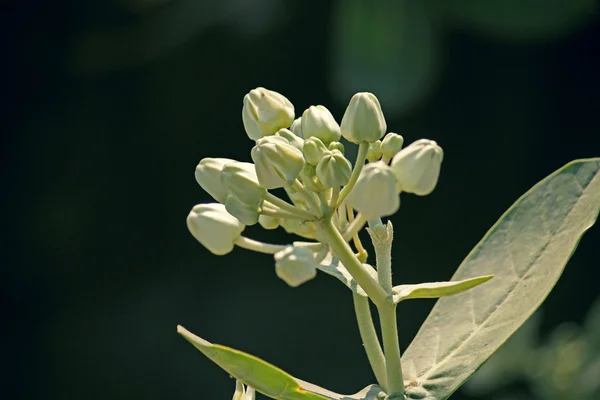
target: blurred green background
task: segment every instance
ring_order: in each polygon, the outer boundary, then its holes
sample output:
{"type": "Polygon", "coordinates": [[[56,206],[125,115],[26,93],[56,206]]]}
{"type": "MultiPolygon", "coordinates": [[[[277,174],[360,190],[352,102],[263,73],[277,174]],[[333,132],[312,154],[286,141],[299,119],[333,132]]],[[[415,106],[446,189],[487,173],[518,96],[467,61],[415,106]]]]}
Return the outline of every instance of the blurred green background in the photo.
{"type": "MultiPolygon", "coordinates": [[[[294,290],[275,277],[272,258],[238,249],[226,257],[213,256],[188,234],[184,220],[192,205],[211,200],[194,181],[193,168],[202,157],[217,156],[249,161],[252,144],[242,129],[242,95],[258,85],[283,93],[294,103],[298,115],[311,104],[325,104],[340,121],[351,93],[370,90],[380,97],[390,130],[402,134],[408,143],[420,138],[434,139],[444,148],[445,158],[438,188],[428,197],[403,195],[401,211],[392,218],[397,233],[394,254],[396,283],[448,279],[464,257],[502,213],[531,186],[572,159],[600,156],[600,3],[592,0],[489,0],[307,1],[247,0],[112,0],[108,1],[3,2],[1,7],[4,56],[2,169],[4,218],[2,282],[4,371],[0,380],[0,397],[10,399],[227,399],[233,394],[234,382],[174,332],[178,323],[209,340],[253,353],[301,378],[342,393],[355,392],[373,381],[355,323],[350,292],[332,278],[324,275],[294,290]]],[[[581,323],[598,294],[600,227],[588,232],[548,301],[539,326],[543,336],[561,322],[581,323]]],[[[401,345],[405,349],[434,303],[424,300],[399,305],[401,345]]],[[[280,243],[291,240],[282,231],[266,232],[254,227],[246,230],[253,238],[280,243]]],[[[504,398],[526,397],[532,388],[523,380],[502,389],[504,398]]],[[[453,399],[489,399],[496,395],[459,392],[453,399]]]]}

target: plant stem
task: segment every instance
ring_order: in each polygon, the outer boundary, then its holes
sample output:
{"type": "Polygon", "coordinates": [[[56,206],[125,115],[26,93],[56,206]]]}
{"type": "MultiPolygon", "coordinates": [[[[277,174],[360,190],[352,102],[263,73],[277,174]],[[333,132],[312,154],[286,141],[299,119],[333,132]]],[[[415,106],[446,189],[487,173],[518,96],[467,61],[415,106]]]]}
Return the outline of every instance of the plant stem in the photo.
{"type": "Polygon", "coordinates": [[[365,350],[370,364],[379,386],[385,391],[387,391],[387,376],[384,356],[373,322],[368,299],[352,291],[353,295],[354,307],[360,334],[362,339],[365,350]]]}
{"type": "Polygon", "coordinates": [[[275,218],[296,219],[302,220],[305,221],[306,219],[305,217],[282,210],[281,209],[277,210],[269,208],[262,208],[261,213],[260,211],[261,214],[275,218]]]}
{"type": "Polygon", "coordinates": [[[306,188],[298,178],[291,187],[291,188],[300,194],[304,199],[307,205],[313,209],[314,213],[316,213],[318,218],[322,216],[322,211],[318,201],[312,192],[306,189],[306,188]]]}
{"type": "Polygon", "coordinates": [[[278,245],[265,243],[248,238],[243,236],[239,236],[234,242],[234,244],[242,248],[250,250],[267,254],[274,254],[286,248],[286,245],[278,245]]]}
{"type": "Polygon", "coordinates": [[[353,188],[364,166],[369,146],[369,143],[365,142],[361,142],[359,146],[357,158],[352,172],[348,182],[341,191],[337,202],[337,206],[340,206],[345,199],[349,194],[353,188]]]}
{"type": "Polygon", "coordinates": [[[378,281],[382,288],[391,296],[392,291],[392,276],[391,249],[393,237],[393,228],[391,222],[388,222],[387,227],[382,224],[380,218],[376,222],[370,221],[368,232],[370,234],[376,255],[376,262],[378,274],[378,281]]]}
{"type": "Polygon", "coordinates": [[[380,319],[380,324],[382,332],[383,344],[385,355],[385,360],[386,366],[388,395],[404,393],[404,385],[401,361],[401,357],[398,336],[396,313],[396,305],[392,303],[388,303],[378,307],[380,319]]]}
{"type": "Polygon", "coordinates": [[[271,193],[267,192],[265,198],[265,200],[282,209],[286,211],[299,216],[305,219],[310,221],[314,220],[318,217],[310,212],[299,208],[279,198],[271,193]]]}
{"type": "Polygon", "coordinates": [[[327,215],[318,225],[325,236],[331,248],[352,276],[372,300],[374,304],[380,307],[392,302],[388,301],[386,292],[382,289],[375,279],[369,274],[362,264],[354,254],[351,248],[337,229],[332,223],[331,219],[331,215],[327,215]]]}
{"type": "Polygon", "coordinates": [[[349,240],[363,228],[367,221],[361,213],[359,213],[351,223],[343,234],[344,239],[347,241],[349,240]]]}

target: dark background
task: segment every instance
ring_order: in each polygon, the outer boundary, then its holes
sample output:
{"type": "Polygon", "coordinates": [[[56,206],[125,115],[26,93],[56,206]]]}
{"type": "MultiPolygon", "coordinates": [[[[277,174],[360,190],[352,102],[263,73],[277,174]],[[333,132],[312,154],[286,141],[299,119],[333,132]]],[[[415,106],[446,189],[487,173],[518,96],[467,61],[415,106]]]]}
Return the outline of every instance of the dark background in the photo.
{"type": "MultiPolygon", "coordinates": [[[[359,90],[377,92],[377,64],[394,71],[393,57],[383,56],[373,68],[361,71],[364,77],[344,85],[335,72],[352,66],[336,52],[337,40],[357,32],[344,31],[335,21],[344,2],[290,1],[115,0],[104,2],[3,3],[1,24],[4,54],[2,174],[4,222],[2,272],[4,372],[0,381],[0,397],[10,399],[227,399],[232,395],[235,382],[175,333],[177,323],[213,342],[225,344],[255,354],[301,378],[343,393],[355,392],[373,381],[354,320],[350,291],[325,275],[293,290],[275,276],[272,258],[238,249],[223,258],[212,255],[194,240],[185,227],[185,217],[194,204],[211,200],[194,181],[193,170],[199,160],[210,155],[248,161],[252,143],[245,135],[240,117],[243,94],[260,85],[283,93],[295,104],[297,115],[311,104],[325,104],[339,120],[350,97],[342,94],[359,90]]],[[[446,152],[439,185],[429,197],[403,195],[401,211],[392,218],[396,229],[395,276],[397,284],[446,279],[504,210],[536,182],[573,159],[600,156],[600,21],[596,2],[586,1],[590,8],[572,23],[543,33],[486,30],[450,16],[437,1],[428,1],[436,34],[436,58],[421,91],[405,100],[402,85],[390,83],[382,104],[390,130],[403,134],[407,142],[424,137],[436,140],[446,152]]],[[[597,227],[588,232],[545,305],[543,328],[546,332],[562,321],[580,321],[599,292],[598,248],[600,231],[597,227]]],[[[399,306],[401,345],[405,349],[434,302],[417,301],[399,306]]],[[[290,240],[280,232],[265,232],[253,227],[247,230],[249,237],[280,243],[290,240]]],[[[419,53],[419,36],[398,38],[419,53]]],[[[401,78],[411,82],[411,74],[402,72],[401,78]]]]}

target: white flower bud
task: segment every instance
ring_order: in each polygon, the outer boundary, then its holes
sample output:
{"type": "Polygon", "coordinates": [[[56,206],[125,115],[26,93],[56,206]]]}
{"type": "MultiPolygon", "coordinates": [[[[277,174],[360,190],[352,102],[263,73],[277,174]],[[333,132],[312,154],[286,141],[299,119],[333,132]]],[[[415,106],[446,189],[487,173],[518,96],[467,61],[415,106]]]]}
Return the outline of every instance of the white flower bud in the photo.
{"type": "Polygon", "coordinates": [[[385,133],[387,127],[380,104],[376,96],[371,93],[364,92],[362,93],[356,93],[352,98],[345,112],[340,126],[342,136],[351,142],[358,144],[362,142],[367,142],[371,143],[381,138],[385,133]]]}
{"type": "Polygon", "coordinates": [[[228,193],[228,189],[222,177],[222,170],[225,165],[237,162],[234,160],[223,158],[203,158],[197,166],[195,172],[195,177],[199,185],[216,200],[221,203],[224,203],[228,193]]]}
{"type": "Polygon", "coordinates": [[[443,158],[443,151],[434,140],[421,139],[413,143],[396,154],[392,160],[391,167],[397,179],[399,186],[402,191],[412,193],[423,196],[431,193],[434,189],[437,183],[443,158]]]}
{"type": "Polygon", "coordinates": [[[207,204],[199,204],[193,207],[186,220],[188,228],[192,235],[205,247],[215,255],[225,255],[233,250],[235,241],[240,235],[245,227],[238,219],[228,213],[223,204],[215,203],[209,203],[207,204]]]}
{"type": "Polygon", "coordinates": [[[324,154],[316,169],[317,176],[324,186],[333,188],[345,185],[349,180],[352,170],[352,165],[339,150],[327,150],[324,154]]]}
{"type": "Polygon", "coordinates": [[[237,162],[224,165],[222,172],[223,180],[227,186],[229,194],[235,196],[243,203],[249,205],[260,203],[266,194],[266,189],[259,184],[254,163],[237,162]]]}
{"type": "Polygon", "coordinates": [[[394,133],[388,133],[382,141],[381,145],[381,149],[384,156],[390,159],[394,157],[402,148],[404,141],[403,137],[401,135],[394,133]]]}
{"type": "Polygon", "coordinates": [[[279,136],[284,138],[293,146],[302,151],[302,149],[304,144],[304,140],[296,135],[290,130],[284,128],[276,132],[275,136],[279,136]]]}
{"type": "Polygon", "coordinates": [[[375,162],[380,160],[382,156],[381,144],[382,144],[381,140],[378,140],[374,142],[369,144],[368,152],[366,157],[369,162],[375,162]]]}
{"type": "MultiPolygon", "coordinates": [[[[299,176],[299,178],[307,189],[314,192],[324,191],[326,188],[319,179],[316,174],[316,167],[306,162],[299,176]]],[[[301,202],[303,199],[301,196],[300,198],[301,202]]]]}
{"type": "Polygon", "coordinates": [[[312,279],[316,276],[316,264],[313,253],[310,249],[292,246],[289,246],[274,255],[276,272],[277,276],[286,282],[289,286],[296,287],[312,279]]]}
{"type": "Polygon", "coordinates": [[[315,224],[311,222],[302,221],[295,219],[288,219],[284,218],[280,220],[280,225],[284,228],[287,233],[294,234],[301,236],[308,239],[316,239],[317,228],[315,224]]]}
{"type": "Polygon", "coordinates": [[[328,109],[321,105],[316,106],[311,106],[306,110],[304,112],[301,119],[302,133],[305,140],[311,137],[318,137],[323,143],[328,143],[339,140],[341,135],[339,126],[335,119],[328,109]]]}
{"type": "Polygon", "coordinates": [[[257,223],[259,218],[260,206],[261,203],[248,204],[244,204],[238,197],[230,194],[228,195],[224,204],[228,212],[235,217],[242,223],[247,226],[253,225],[257,223]]]}
{"type": "Polygon", "coordinates": [[[267,230],[273,230],[279,227],[279,219],[275,218],[264,214],[259,216],[258,221],[261,226],[262,227],[267,230]]]}
{"type": "Polygon", "coordinates": [[[304,160],[302,152],[290,144],[286,139],[276,136],[262,138],[256,141],[256,145],[251,149],[251,156],[255,164],[258,180],[263,187],[267,189],[272,189],[282,187],[287,184],[293,184],[295,180],[301,171],[304,165],[304,160]]]}
{"type": "Polygon", "coordinates": [[[355,209],[360,212],[368,219],[374,219],[383,216],[393,215],[398,209],[400,204],[399,195],[397,189],[397,182],[394,174],[391,168],[382,162],[368,163],[362,170],[355,186],[348,196],[348,204],[355,209]]]}
{"type": "Polygon", "coordinates": [[[302,138],[304,137],[303,135],[302,128],[301,117],[299,117],[295,119],[292,124],[289,128],[290,131],[296,135],[302,138]]]}
{"type": "Polygon", "coordinates": [[[322,158],[324,151],[325,153],[328,149],[322,141],[317,137],[310,137],[304,141],[304,144],[302,149],[303,153],[306,163],[316,166],[322,158]]]}
{"type": "Polygon", "coordinates": [[[286,128],[290,126],[294,119],[294,108],[291,102],[285,97],[279,93],[260,87],[252,90],[244,96],[242,115],[245,130],[250,139],[256,140],[262,137],[272,135],[282,128],[286,128]]]}

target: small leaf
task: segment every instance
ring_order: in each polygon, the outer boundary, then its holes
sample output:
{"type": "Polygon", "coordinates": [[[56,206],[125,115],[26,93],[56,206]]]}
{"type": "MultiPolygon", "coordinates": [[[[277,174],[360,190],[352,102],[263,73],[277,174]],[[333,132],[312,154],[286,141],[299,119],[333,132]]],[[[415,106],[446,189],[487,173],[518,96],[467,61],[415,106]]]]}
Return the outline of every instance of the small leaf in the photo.
{"type": "MultiPolygon", "coordinates": [[[[367,295],[354,279],[337,257],[333,256],[330,252],[317,267],[317,269],[338,279],[354,292],[362,296],[367,297],[367,295]]],[[[367,264],[363,264],[371,276],[377,281],[377,273],[373,267],[367,264]]]]}
{"type": "Polygon", "coordinates": [[[226,371],[232,376],[245,384],[270,397],[283,400],[326,400],[327,398],[315,393],[310,392],[301,388],[299,383],[290,375],[278,368],[256,357],[240,351],[223,346],[213,344],[191,333],[181,326],[178,326],[177,331],[206,356],[226,371]]]}
{"type": "Polygon", "coordinates": [[[477,286],[491,279],[494,275],[488,275],[467,279],[459,281],[439,282],[433,282],[417,284],[398,285],[393,288],[393,297],[394,303],[398,303],[404,300],[422,298],[438,298],[458,294],[477,286]]]}
{"type": "Polygon", "coordinates": [[[536,185],[519,199],[490,230],[466,258],[453,276],[453,280],[463,280],[482,274],[494,274],[494,279],[487,284],[454,296],[446,297],[439,300],[402,357],[404,375],[407,381],[407,399],[445,400],[461,385],[519,328],[540,305],[556,283],[584,232],[594,224],[600,208],[600,158],[571,162],[536,185]]]}
{"type": "Polygon", "coordinates": [[[380,387],[376,385],[370,385],[353,395],[344,395],[333,392],[313,384],[296,379],[304,390],[320,395],[330,400],[379,400],[383,399],[387,396],[380,387]]]}

